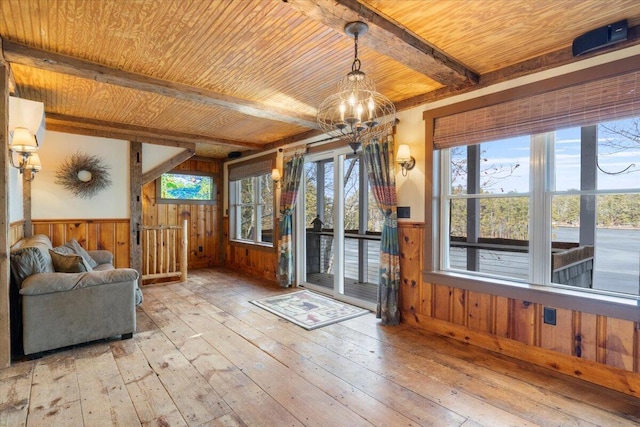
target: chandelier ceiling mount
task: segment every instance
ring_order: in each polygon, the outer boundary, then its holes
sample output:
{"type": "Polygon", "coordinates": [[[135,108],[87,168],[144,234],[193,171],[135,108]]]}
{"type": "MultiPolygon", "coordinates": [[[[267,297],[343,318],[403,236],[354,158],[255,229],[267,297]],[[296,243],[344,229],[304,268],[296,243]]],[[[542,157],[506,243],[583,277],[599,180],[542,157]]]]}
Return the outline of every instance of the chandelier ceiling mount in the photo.
{"type": "Polygon", "coordinates": [[[376,91],[374,82],[360,70],[361,62],[358,56],[358,37],[368,32],[368,25],[360,21],[346,23],[345,33],[354,38],[354,59],[352,63],[351,70],[337,85],[337,92],[324,100],[318,109],[317,121],[321,129],[331,136],[346,140],[355,153],[361,146],[363,142],[385,134],[393,125],[395,121],[395,107],[392,102],[383,95],[376,91]]]}

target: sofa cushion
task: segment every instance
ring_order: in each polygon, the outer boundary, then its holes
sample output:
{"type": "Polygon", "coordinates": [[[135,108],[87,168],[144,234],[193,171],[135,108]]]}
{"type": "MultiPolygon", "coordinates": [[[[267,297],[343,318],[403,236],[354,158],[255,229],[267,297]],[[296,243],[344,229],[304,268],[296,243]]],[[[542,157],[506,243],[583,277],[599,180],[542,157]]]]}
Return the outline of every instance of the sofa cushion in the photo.
{"type": "Polygon", "coordinates": [[[80,244],[76,239],[72,239],[66,243],[53,249],[59,253],[71,253],[82,256],[86,261],[88,265],[92,268],[96,267],[98,264],[80,244]]]}
{"type": "Polygon", "coordinates": [[[24,280],[29,276],[34,274],[48,272],[47,262],[42,255],[42,251],[35,247],[25,247],[18,249],[12,250],[10,254],[10,266],[11,272],[16,288],[20,289],[24,280]]]}
{"type": "Polygon", "coordinates": [[[138,273],[135,269],[123,268],[104,271],[98,271],[79,273],[45,273],[33,275],[26,279],[19,294],[26,296],[40,295],[58,292],[70,291],[75,289],[92,287],[97,286],[108,286],[113,283],[133,282],[135,288],[138,278],[138,273]]]}
{"type": "MultiPolygon", "coordinates": [[[[98,265],[106,264],[113,265],[113,253],[107,250],[92,250],[86,252],[96,261],[98,265]]],[[[92,267],[95,269],[97,267],[92,267]]]]}
{"type": "Polygon", "coordinates": [[[50,249],[50,253],[54,267],[56,272],[71,273],[76,273],[94,271],[82,256],[74,254],[62,254],[50,249]]]}
{"type": "Polygon", "coordinates": [[[12,254],[21,249],[30,248],[34,248],[40,252],[40,255],[44,261],[44,271],[34,270],[31,274],[43,272],[55,272],[49,251],[52,247],[51,241],[49,239],[46,235],[39,234],[22,239],[15,244],[11,249],[12,254]]]}

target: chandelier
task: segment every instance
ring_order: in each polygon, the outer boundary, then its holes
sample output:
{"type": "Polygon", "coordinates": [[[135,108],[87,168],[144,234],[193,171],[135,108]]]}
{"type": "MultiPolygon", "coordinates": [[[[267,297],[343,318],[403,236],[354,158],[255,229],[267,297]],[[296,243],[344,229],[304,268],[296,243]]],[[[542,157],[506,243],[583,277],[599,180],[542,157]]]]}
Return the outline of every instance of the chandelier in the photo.
{"type": "Polygon", "coordinates": [[[355,153],[361,146],[363,142],[386,134],[395,122],[395,106],[388,98],[376,91],[374,82],[360,70],[361,62],[358,58],[358,36],[367,33],[368,25],[363,22],[357,21],[348,23],[345,27],[345,33],[354,38],[355,55],[350,72],[337,84],[337,92],[324,100],[318,108],[317,120],[321,129],[330,136],[345,140],[355,153]]]}

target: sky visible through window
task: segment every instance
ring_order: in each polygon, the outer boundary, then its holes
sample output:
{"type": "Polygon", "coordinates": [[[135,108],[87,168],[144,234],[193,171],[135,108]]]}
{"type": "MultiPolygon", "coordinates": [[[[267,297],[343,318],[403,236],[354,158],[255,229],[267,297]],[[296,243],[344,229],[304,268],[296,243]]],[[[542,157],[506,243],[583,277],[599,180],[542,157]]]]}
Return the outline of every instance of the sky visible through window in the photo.
{"type": "MultiPolygon", "coordinates": [[[[511,192],[524,193],[529,192],[530,152],[530,136],[512,137],[496,143],[481,144],[481,171],[493,168],[500,171],[501,176],[496,176],[494,180],[482,179],[484,192],[495,193],[507,193],[511,192]]],[[[600,127],[598,138],[598,164],[603,171],[598,171],[598,190],[633,189],[640,188],[640,135],[633,141],[607,131],[600,127]]],[[[580,190],[580,127],[556,130],[555,143],[556,191],[580,190]]],[[[609,128],[635,131],[634,119],[606,123],[609,128]]],[[[466,175],[453,180],[454,185],[465,185],[466,175]]],[[[452,158],[462,159],[467,153],[452,154],[452,158]]]]}
{"type": "MultiPolygon", "coordinates": [[[[597,228],[592,238],[595,249],[592,288],[597,289],[638,295],[640,283],[639,259],[640,255],[640,221],[637,214],[640,185],[640,118],[608,122],[600,124],[597,131],[597,190],[596,220],[597,228]]],[[[513,206],[521,199],[510,195],[528,194],[530,190],[531,150],[531,137],[527,135],[480,144],[479,167],[480,192],[477,196],[484,204],[481,210],[481,234],[486,237],[496,237],[483,228],[488,226],[482,220],[492,215],[490,225],[509,225],[513,218],[508,221],[502,213],[504,206],[500,205],[500,209],[487,212],[489,205],[496,198],[483,198],[483,194],[500,195],[513,206]]],[[[580,242],[580,196],[570,193],[581,189],[581,127],[556,130],[551,162],[555,168],[555,182],[549,190],[557,193],[552,198],[552,215],[553,219],[552,240],[556,242],[580,242]]],[[[467,147],[455,147],[450,150],[452,195],[465,195],[467,191],[467,178],[469,170],[467,163],[467,147]]],[[[459,203],[460,211],[452,211],[451,228],[454,236],[464,236],[466,228],[465,203],[459,203]]],[[[491,268],[486,257],[481,259],[480,271],[491,268]]],[[[506,238],[521,238],[507,233],[506,238]]],[[[457,267],[466,269],[464,262],[457,267]]]]}

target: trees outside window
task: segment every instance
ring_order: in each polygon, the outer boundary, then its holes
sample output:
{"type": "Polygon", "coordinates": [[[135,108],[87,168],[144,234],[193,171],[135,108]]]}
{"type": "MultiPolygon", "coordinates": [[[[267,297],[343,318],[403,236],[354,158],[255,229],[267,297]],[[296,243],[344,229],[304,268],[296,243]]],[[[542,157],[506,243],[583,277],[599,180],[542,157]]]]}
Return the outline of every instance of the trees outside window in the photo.
{"type": "Polygon", "coordinates": [[[270,174],[261,174],[261,175],[246,177],[230,182],[230,227],[231,239],[248,243],[264,244],[273,246],[274,214],[274,201],[273,182],[270,174]]]}
{"type": "Polygon", "coordinates": [[[549,133],[512,138],[469,146],[459,146],[442,151],[442,193],[441,232],[447,243],[441,250],[441,268],[544,285],[577,286],[603,291],[639,295],[640,281],[640,132],[638,120],[618,120],[597,125],[557,130],[549,133]]]}

